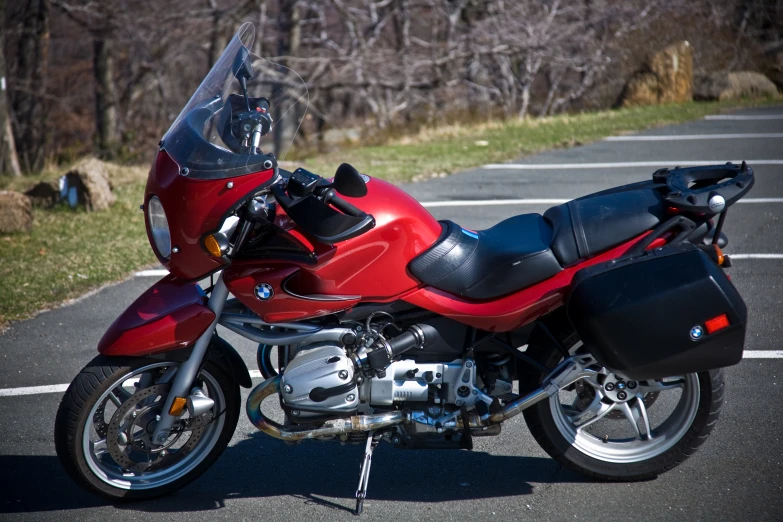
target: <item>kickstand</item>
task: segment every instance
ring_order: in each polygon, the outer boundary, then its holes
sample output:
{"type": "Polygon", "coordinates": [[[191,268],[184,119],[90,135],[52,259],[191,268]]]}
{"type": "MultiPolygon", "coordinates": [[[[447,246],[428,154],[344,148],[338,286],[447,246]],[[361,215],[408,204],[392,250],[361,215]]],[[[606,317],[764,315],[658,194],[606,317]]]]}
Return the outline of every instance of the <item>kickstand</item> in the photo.
{"type": "Polygon", "coordinates": [[[356,507],[355,514],[360,515],[363,510],[363,504],[366,497],[369,479],[372,455],[380,440],[373,439],[374,431],[369,431],[365,451],[364,458],[360,467],[360,474],[358,488],[356,492],[356,507]]]}

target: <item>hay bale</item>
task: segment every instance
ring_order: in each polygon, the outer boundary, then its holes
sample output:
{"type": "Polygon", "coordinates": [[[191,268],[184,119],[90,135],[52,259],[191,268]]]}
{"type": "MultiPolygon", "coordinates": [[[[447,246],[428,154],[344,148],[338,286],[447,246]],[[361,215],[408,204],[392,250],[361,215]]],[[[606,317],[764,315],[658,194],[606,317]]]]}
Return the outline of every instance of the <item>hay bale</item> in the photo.
{"type": "Polygon", "coordinates": [[[89,211],[105,210],[117,200],[112,192],[107,170],[105,164],[98,159],[90,158],[78,164],[64,175],[64,192],[68,203],[73,207],[81,204],[89,211]]]}
{"type": "Polygon", "coordinates": [[[13,191],[0,191],[0,233],[25,232],[30,232],[32,228],[32,206],[30,198],[21,193],[13,191]]]}
{"type": "Polygon", "coordinates": [[[777,94],[777,88],[771,80],[761,73],[749,71],[729,72],[714,73],[698,77],[695,86],[694,97],[699,100],[727,100],[768,96],[773,96],[777,94]]]}
{"type": "Polygon", "coordinates": [[[665,103],[679,103],[689,101],[693,98],[693,55],[691,46],[686,40],[671,45],[651,55],[636,73],[628,81],[621,96],[620,105],[625,107],[660,104],[665,103]]]}

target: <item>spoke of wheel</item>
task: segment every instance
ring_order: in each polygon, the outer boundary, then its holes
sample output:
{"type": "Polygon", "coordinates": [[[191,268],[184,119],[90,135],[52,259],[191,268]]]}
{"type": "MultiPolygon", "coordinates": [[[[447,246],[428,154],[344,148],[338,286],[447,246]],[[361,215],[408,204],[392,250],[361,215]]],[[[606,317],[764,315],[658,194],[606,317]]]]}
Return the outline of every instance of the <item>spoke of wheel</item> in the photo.
{"type": "Polygon", "coordinates": [[[641,434],[637,423],[637,419],[635,415],[628,402],[622,402],[620,408],[620,409],[624,415],[631,425],[635,434],[635,438],[642,440],[641,434]]]}
{"type": "Polygon", "coordinates": [[[597,416],[600,411],[602,402],[601,401],[601,395],[596,394],[590,404],[583,411],[579,411],[574,409],[575,413],[572,415],[568,415],[570,420],[575,424],[583,420],[586,415],[590,413],[595,413],[597,416]]]}
{"type": "Polygon", "coordinates": [[[90,442],[92,452],[95,457],[100,458],[104,454],[108,452],[106,439],[101,439],[101,440],[90,442]]]}
{"type": "Polygon", "coordinates": [[[115,395],[116,390],[111,390],[113,391],[109,393],[108,397],[114,405],[118,408],[122,405],[122,400],[115,395]]]}
{"type": "Polygon", "coordinates": [[[649,420],[646,407],[644,403],[643,396],[642,394],[636,394],[636,407],[638,410],[643,421],[646,436],[649,441],[653,439],[649,420]]]}
{"type": "Polygon", "coordinates": [[[588,384],[592,387],[596,389],[603,389],[602,385],[598,382],[597,377],[598,376],[594,376],[592,377],[586,377],[582,379],[583,381],[584,382],[588,384]]]}
{"type": "Polygon", "coordinates": [[[600,420],[616,408],[617,404],[613,403],[609,405],[602,402],[600,409],[594,418],[588,421],[581,425],[576,428],[577,432],[582,431],[594,423],[600,420]]]}
{"type": "Polygon", "coordinates": [[[659,380],[652,380],[646,381],[646,384],[639,383],[639,387],[636,393],[640,393],[644,394],[654,392],[658,392],[680,388],[684,386],[685,382],[685,378],[679,378],[674,381],[667,381],[663,382],[659,380]]]}

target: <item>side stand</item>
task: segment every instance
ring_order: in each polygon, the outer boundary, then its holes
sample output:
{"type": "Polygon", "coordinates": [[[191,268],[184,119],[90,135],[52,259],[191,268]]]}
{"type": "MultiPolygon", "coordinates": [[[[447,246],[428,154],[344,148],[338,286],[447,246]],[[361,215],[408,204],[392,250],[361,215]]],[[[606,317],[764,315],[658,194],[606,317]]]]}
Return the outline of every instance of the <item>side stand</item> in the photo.
{"type": "Polygon", "coordinates": [[[373,439],[374,431],[369,431],[365,451],[364,458],[360,467],[360,474],[358,488],[356,492],[356,507],[355,514],[360,515],[363,510],[363,504],[366,497],[369,479],[371,465],[371,461],[373,452],[379,443],[379,440],[373,439]]]}

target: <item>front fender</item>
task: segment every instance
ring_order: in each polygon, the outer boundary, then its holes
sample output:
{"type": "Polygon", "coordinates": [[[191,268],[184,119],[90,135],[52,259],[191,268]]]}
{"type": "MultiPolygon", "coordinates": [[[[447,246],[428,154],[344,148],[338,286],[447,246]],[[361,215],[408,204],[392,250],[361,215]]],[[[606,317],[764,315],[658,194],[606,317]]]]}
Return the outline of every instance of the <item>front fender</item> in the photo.
{"type": "Polygon", "coordinates": [[[168,275],[159,281],[144,293],[118,317],[106,332],[98,344],[98,350],[101,354],[111,356],[145,356],[188,346],[195,342],[210,326],[215,319],[215,315],[206,305],[207,299],[202,289],[195,283],[187,283],[168,275]]]}

